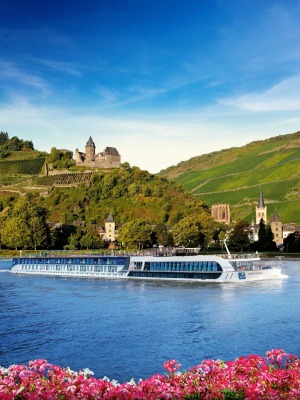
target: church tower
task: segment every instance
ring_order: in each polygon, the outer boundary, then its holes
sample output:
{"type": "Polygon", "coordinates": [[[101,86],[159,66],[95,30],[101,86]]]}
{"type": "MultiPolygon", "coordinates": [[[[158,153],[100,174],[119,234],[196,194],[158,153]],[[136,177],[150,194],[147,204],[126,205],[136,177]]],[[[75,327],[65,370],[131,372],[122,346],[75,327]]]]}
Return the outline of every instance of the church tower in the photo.
{"type": "Polygon", "coordinates": [[[262,187],[260,184],[260,193],[259,197],[258,204],[256,207],[256,224],[259,224],[261,219],[263,219],[266,224],[267,222],[267,208],[264,203],[264,199],[262,191],[262,187]]]}
{"type": "Polygon", "coordinates": [[[113,242],[116,240],[115,233],[115,222],[111,212],[110,212],[105,222],[105,237],[107,241],[113,242]]]}
{"type": "Polygon", "coordinates": [[[86,162],[90,162],[95,161],[95,145],[90,135],[88,142],[86,143],[85,150],[85,160],[86,162]]]}

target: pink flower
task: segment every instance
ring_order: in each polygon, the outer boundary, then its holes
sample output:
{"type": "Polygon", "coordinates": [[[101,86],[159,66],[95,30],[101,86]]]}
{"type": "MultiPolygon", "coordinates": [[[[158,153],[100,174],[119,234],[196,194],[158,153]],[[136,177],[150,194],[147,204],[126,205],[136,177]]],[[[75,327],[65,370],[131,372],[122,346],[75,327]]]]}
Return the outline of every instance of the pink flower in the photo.
{"type": "Polygon", "coordinates": [[[180,364],[174,360],[170,360],[164,363],[164,368],[169,372],[169,376],[156,374],[146,380],[140,380],[137,385],[134,381],[117,385],[106,379],[97,379],[91,376],[91,371],[87,370],[76,372],[50,364],[45,360],[30,361],[28,365],[12,365],[7,369],[0,367],[0,400],[13,400],[18,397],[26,400],[55,399],[62,398],[66,400],[92,400],[96,399],[115,400],[135,400],[142,399],[153,400],[162,399],[169,400],[174,399],[183,400],[188,396],[197,395],[204,399],[223,399],[225,389],[240,394],[249,400],[272,399],[300,399],[300,361],[297,356],[286,353],[281,349],[275,349],[268,352],[265,358],[257,355],[250,355],[246,357],[240,357],[234,361],[204,360],[197,366],[179,374],[180,364]]]}

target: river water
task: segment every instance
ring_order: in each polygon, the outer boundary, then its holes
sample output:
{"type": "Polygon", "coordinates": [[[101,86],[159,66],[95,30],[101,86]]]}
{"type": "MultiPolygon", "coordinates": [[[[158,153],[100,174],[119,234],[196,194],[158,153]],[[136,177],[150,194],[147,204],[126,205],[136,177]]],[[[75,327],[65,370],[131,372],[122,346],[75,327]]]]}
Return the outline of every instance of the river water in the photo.
{"type": "MultiPolygon", "coordinates": [[[[51,277],[23,276],[0,271],[0,365],[6,367],[12,364],[26,363],[39,357],[58,365],[76,370],[88,367],[100,378],[107,376],[120,382],[149,377],[155,373],[163,373],[162,363],[173,358],[182,364],[182,369],[189,369],[205,358],[231,360],[241,355],[256,354],[264,355],[267,350],[282,348],[286,351],[300,356],[299,330],[300,326],[300,261],[282,261],[283,272],[289,278],[264,282],[233,284],[198,284],[119,280],[105,280],[51,277]]],[[[9,263],[1,261],[0,270],[7,268],[9,263]]]]}

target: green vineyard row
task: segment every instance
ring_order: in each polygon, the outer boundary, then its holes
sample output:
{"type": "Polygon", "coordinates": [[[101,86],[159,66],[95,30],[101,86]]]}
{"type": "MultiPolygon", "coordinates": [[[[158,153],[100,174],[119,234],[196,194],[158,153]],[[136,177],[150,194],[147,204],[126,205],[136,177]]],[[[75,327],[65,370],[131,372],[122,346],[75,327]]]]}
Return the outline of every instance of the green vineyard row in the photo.
{"type": "Polygon", "coordinates": [[[64,185],[70,185],[85,184],[90,182],[93,175],[93,174],[94,173],[91,172],[87,173],[73,173],[56,175],[46,176],[41,177],[36,180],[36,184],[43,186],[64,185]]]}
{"type": "Polygon", "coordinates": [[[44,158],[37,158],[35,159],[14,160],[8,161],[9,160],[4,161],[0,161],[0,174],[7,175],[19,175],[17,174],[26,175],[37,175],[41,173],[45,160],[44,158]]]}

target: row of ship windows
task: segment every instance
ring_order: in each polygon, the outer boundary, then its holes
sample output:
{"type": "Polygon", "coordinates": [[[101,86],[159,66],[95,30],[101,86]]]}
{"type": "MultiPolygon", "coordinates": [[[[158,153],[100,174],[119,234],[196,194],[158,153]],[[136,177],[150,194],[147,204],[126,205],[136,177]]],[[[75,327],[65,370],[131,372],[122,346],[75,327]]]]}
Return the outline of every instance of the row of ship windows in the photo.
{"type": "Polygon", "coordinates": [[[128,276],[130,277],[149,278],[159,278],[180,279],[199,279],[203,280],[210,279],[217,279],[221,276],[221,272],[219,273],[195,273],[191,274],[185,273],[159,272],[130,271],[128,276]]]}
{"type": "Polygon", "coordinates": [[[211,272],[222,271],[221,266],[216,262],[145,262],[144,270],[158,271],[156,270],[165,271],[190,271],[188,272],[206,271],[211,272]]]}
{"type": "Polygon", "coordinates": [[[23,265],[40,264],[51,264],[74,265],[125,265],[125,258],[117,259],[119,258],[53,258],[49,259],[41,258],[22,258],[16,262],[23,265]]]}
{"type": "Polygon", "coordinates": [[[99,266],[79,265],[22,265],[22,270],[27,271],[64,271],[85,272],[117,272],[117,266],[110,265],[106,266],[99,266]]]}

